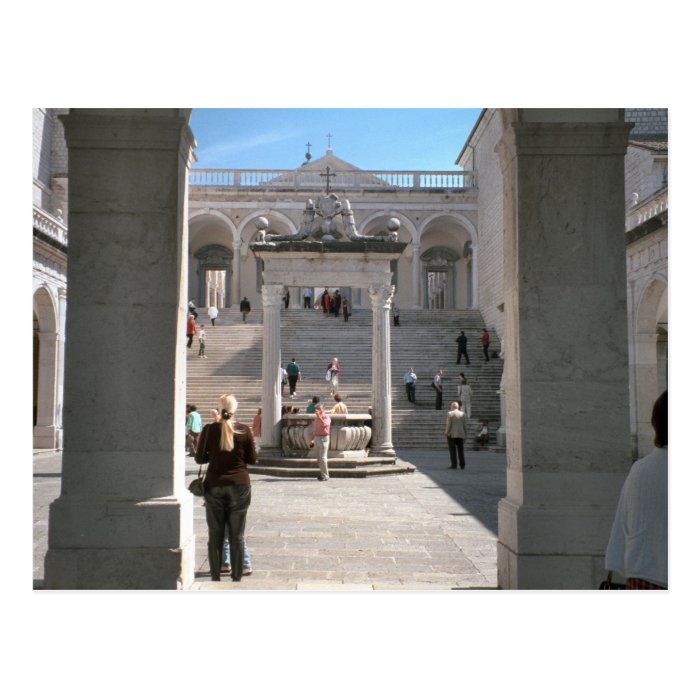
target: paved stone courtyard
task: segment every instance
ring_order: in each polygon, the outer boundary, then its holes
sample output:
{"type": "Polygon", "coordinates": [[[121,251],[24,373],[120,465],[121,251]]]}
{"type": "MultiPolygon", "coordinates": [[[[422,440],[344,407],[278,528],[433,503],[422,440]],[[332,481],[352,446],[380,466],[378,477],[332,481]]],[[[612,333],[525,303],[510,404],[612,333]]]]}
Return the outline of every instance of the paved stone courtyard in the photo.
{"type": "MultiPolygon", "coordinates": [[[[332,479],[326,483],[307,478],[289,479],[252,474],[253,500],[249,513],[246,536],[253,563],[253,574],[237,584],[229,580],[214,583],[209,580],[206,550],[207,532],[203,499],[195,499],[196,570],[193,590],[406,590],[495,589],[496,585],[497,502],[505,493],[505,455],[483,451],[467,453],[467,470],[449,470],[447,449],[443,451],[399,450],[400,458],[415,465],[415,473],[360,479],[332,479]]],[[[48,505],[59,495],[61,453],[39,452],[34,455],[34,588],[43,587],[43,561],[47,547],[48,505]]],[[[196,464],[188,458],[186,480],[196,475],[196,464]]]]}

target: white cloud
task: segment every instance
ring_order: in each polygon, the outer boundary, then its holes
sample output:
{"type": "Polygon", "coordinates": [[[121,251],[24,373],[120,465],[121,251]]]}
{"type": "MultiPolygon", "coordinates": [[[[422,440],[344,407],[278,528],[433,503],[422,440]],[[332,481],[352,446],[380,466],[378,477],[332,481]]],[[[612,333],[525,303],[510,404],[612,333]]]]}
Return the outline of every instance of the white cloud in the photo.
{"type": "Polygon", "coordinates": [[[263,132],[243,138],[236,138],[213,143],[202,149],[197,149],[197,156],[199,160],[221,160],[252,149],[296,139],[303,135],[303,131],[299,129],[290,129],[282,131],[278,130],[263,132]]]}

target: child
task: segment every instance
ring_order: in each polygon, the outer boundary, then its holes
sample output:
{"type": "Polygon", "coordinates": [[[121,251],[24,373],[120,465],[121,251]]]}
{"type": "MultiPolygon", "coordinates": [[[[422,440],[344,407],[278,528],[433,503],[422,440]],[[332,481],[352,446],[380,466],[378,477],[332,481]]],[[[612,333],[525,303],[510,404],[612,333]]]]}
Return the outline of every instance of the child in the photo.
{"type": "Polygon", "coordinates": [[[204,359],[207,359],[207,357],[204,353],[205,347],[205,341],[206,337],[205,326],[201,324],[200,330],[198,335],[199,341],[199,351],[198,356],[204,359]]]}
{"type": "Polygon", "coordinates": [[[479,446],[485,446],[488,441],[488,421],[483,421],[480,426],[477,434],[475,438],[475,450],[479,450],[479,446]]]}

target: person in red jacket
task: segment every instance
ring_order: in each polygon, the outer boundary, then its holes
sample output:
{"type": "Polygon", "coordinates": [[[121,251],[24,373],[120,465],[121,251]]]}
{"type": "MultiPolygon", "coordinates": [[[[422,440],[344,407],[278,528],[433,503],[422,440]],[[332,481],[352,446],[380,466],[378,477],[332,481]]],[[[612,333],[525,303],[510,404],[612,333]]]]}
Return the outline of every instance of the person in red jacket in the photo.
{"type": "Polygon", "coordinates": [[[187,348],[192,348],[193,338],[196,332],[195,317],[189,313],[187,321],[187,327],[186,334],[188,338],[187,348]]]}
{"type": "Polygon", "coordinates": [[[489,349],[490,340],[489,333],[485,327],[481,336],[481,342],[484,355],[487,362],[489,361],[488,349],[489,349]]]}

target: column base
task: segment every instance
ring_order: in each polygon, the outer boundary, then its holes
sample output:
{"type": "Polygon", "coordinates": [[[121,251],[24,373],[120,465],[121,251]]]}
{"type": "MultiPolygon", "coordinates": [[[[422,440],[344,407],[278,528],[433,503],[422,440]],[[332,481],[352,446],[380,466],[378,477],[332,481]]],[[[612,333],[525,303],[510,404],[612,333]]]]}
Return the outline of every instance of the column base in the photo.
{"type": "Polygon", "coordinates": [[[389,444],[390,445],[383,445],[377,448],[370,448],[369,454],[370,456],[385,457],[395,457],[396,455],[393,445],[389,444]]]}
{"type": "Polygon", "coordinates": [[[44,588],[63,590],[171,590],[188,588],[194,583],[195,543],[193,528],[192,497],[188,494],[181,500],[175,497],[158,498],[135,502],[128,500],[99,500],[80,497],[61,496],[50,505],[49,548],[45,558],[44,588]]]}
{"type": "MultiPolygon", "coordinates": [[[[60,446],[58,433],[62,431],[55,426],[35,426],[33,430],[33,447],[36,449],[55,449],[60,446]]],[[[60,440],[62,444],[62,434],[60,440]]]]}

